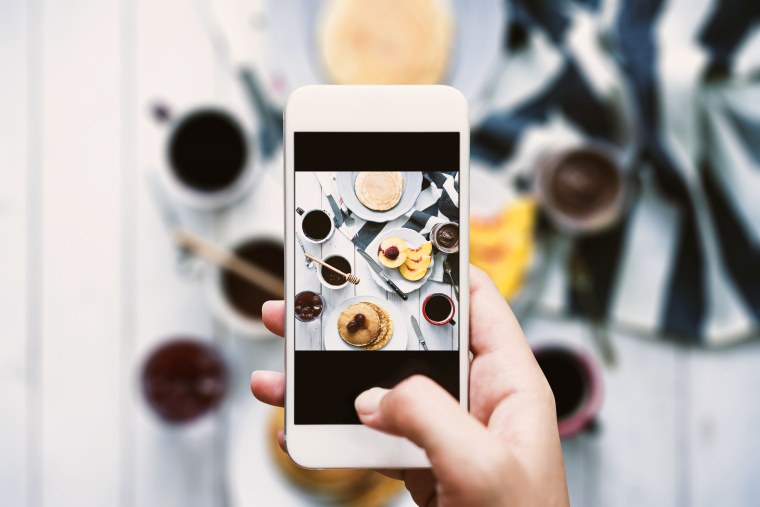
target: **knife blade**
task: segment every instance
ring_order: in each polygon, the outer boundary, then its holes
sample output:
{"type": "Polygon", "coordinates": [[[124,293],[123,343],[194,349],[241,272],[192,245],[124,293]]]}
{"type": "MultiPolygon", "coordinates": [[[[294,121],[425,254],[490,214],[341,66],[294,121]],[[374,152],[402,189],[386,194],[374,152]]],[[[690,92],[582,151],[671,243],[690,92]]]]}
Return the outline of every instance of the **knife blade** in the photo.
{"type": "Polygon", "coordinates": [[[368,254],[364,250],[357,248],[357,252],[366,260],[372,270],[373,270],[389,285],[396,294],[404,300],[408,300],[408,297],[385,273],[382,267],[378,265],[376,261],[368,254]]]}
{"type": "Polygon", "coordinates": [[[340,227],[343,223],[343,215],[334,198],[331,187],[332,183],[329,174],[325,173],[326,174],[317,173],[316,176],[322,188],[323,192],[326,196],[334,216],[335,226],[340,227]]]}
{"type": "Polygon", "coordinates": [[[332,182],[332,188],[334,193],[338,198],[338,203],[342,211],[348,215],[349,211],[342,198],[337,190],[337,181],[336,172],[330,173],[332,182]]]}
{"type": "Polygon", "coordinates": [[[417,320],[414,316],[411,316],[411,320],[412,326],[418,338],[418,339],[424,350],[428,350],[424,336],[422,334],[419,324],[417,320]]]}

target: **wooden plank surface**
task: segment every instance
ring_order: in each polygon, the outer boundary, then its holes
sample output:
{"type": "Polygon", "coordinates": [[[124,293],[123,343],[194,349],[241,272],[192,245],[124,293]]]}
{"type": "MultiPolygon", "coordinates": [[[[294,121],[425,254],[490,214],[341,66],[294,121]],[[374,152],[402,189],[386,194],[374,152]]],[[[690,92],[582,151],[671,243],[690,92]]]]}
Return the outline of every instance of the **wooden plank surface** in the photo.
{"type": "Polygon", "coordinates": [[[29,456],[30,451],[36,452],[37,446],[28,444],[38,437],[37,392],[31,388],[31,375],[37,376],[36,350],[26,352],[35,341],[27,340],[34,326],[28,326],[28,320],[34,313],[33,301],[38,294],[38,287],[29,287],[36,279],[35,273],[39,255],[31,255],[29,247],[37,236],[36,209],[30,212],[29,207],[39,203],[38,171],[31,167],[37,134],[37,123],[30,121],[29,112],[38,88],[30,84],[30,79],[35,77],[29,58],[33,56],[35,25],[29,22],[37,3],[13,0],[0,4],[0,59],[6,70],[0,73],[0,109],[3,113],[0,122],[0,235],[4,239],[0,253],[0,318],[3,328],[0,350],[0,397],[4,405],[4,419],[0,433],[0,487],[5,505],[25,505],[28,499],[27,492],[36,489],[38,456],[29,456]]]}
{"type": "Polygon", "coordinates": [[[42,140],[40,145],[42,178],[42,294],[38,314],[41,321],[42,435],[41,501],[46,505],[113,505],[119,503],[120,473],[121,399],[120,395],[121,235],[121,160],[120,3],[116,0],[81,2],[75,7],[57,2],[44,2],[40,19],[42,38],[42,140]]]}
{"type": "MultiPolygon", "coordinates": [[[[191,3],[170,0],[163,2],[139,1],[137,9],[137,98],[134,112],[138,132],[137,163],[133,175],[137,191],[136,230],[136,348],[131,362],[135,378],[146,354],[164,340],[174,337],[189,337],[210,341],[214,338],[214,325],[202,276],[203,266],[199,272],[178,270],[177,255],[147,184],[149,174],[165,166],[166,127],[156,123],[149,114],[151,106],[158,101],[164,102],[176,116],[202,104],[217,104],[219,76],[215,56],[201,21],[191,3]]],[[[135,391],[132,406],[135,419],[135,444],[133,498],[137,506],[194,506],[217,505],[220,501],[218,478],[217,420],[212,416],[181,430],[165,426],[147,411],[139,393],[135,391]]],[[[184,226],[209,239],[215,240],[216,221],[213,214],[196,211],[174,203],[184,226]]]]}
{"type": "Polygon", "coordinates": [[[760,381],[760,343],[755,342],[720,351],[692,351],[689,355],[688,369],[685,373],[684,384],[688,386],[688,400],[683,417],[689,424],[688,440],[686,446],[685,472],[689,478],[689,490],[684,494],[689,504],[697,506],[747,506],[756,504],[760,494],[760,483],[757,479],[760,466],[760,433],[758,427],[760,412],[757,391],[760,381]]]}

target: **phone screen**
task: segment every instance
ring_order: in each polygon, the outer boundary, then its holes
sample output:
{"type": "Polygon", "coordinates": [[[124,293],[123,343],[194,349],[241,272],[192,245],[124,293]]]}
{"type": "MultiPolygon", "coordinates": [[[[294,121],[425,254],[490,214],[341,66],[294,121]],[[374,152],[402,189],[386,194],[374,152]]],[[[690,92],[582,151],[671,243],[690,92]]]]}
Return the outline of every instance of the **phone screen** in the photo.
{"type": "Polygon", "coordinates": [[[294,229],[296,236],[294,262],[295,305],[294,322],[294,423],[303,425],[336,424],[359,424],[353,402],[362,391],[376,386],[390,388],[411,375],[422,374],[434,380],[459,399],[459,302],[454,285],[459,283],[459,194],[460,132],[294,132],[294,229]],[[306,258],[305,253],[330,265],[341,273],[306,258]],[[358,283],[345,277],[345,273],[359,278],[358,283]]]}

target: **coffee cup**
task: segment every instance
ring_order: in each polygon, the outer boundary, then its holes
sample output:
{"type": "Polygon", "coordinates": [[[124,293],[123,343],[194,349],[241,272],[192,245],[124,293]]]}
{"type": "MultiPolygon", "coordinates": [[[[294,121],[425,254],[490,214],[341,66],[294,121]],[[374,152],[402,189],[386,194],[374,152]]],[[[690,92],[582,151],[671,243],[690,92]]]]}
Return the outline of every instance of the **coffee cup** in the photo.
{"type": "MultiPolygon", "coordinates": [[[[212,306],[218,320],[229,327],[236,333],[249,338],[267,338],[273,336],[266,329],[262,322],[261,307],[266,300],[277,299],[276,295],[270,294],[233,273],[215,266],[208,280],[212,306]]],[[[284,285],[284,247],[282,239],[272,234],[254,234],[232,242],[228,245],[229,249],[245,260],[283,279],[284,285]]]]}
{"type": "Polygon", "coordinates": [[[299,207],[295,210],[302,218],[299,226],[301,234],[307,241],[316,244],[320,244],[330,239],[334,232],[335,228],[332,218],[326,211],[318,208],[311,209],[306,211],[299,207]]]}
{"type": "Polygon", "coordinates": [[[559,437],[566,438],[596,428],[596,421],[602,405],[603,397],[603,381],[601,371],[598,364],[588,352],[580,348],[560,343],[546,343],[533,346],[533,351],[537,361],[553,391],[557,413],[559,437]]]}
{"type": "Polygon", "coordinates": [[[160,179],[173,197],[184,204],[201,209],[218,209],[228,206],[241,197],[252,187],[257,173],[254,169],[257,153],[248,129],[243,126],[239,118],[226,109],[218,106],[201,106],[174,117],[166,106],[157,104],[154,108],[154,117],[168,127],[165,151],[165,160],[159,172],[160,179]]]}
{"type": "MultiPolygon", "coordinates": [[[[318,279],[322,285],[330,289],[340,289],[344,287],[348,284],[348,280],[340,274],[336,273],[328,268],[320,265],[317,271],[318,279]]],[[[334,254],[324,258],[323,261],[327,263],[346,274],[350,274],[352,270],[351,262],[342,255],[334,254]]]]}
{"type": "Polygon", "coordinates": [[[455,312],[455,307],[453,299],[448,295],[441,293],[436,293],[427,296],[424,300],[422,306],[422,313],[424,318],[431,324],[438,326],[448,324],[455,325],[456,323],[453,319],[455,312]]]}
{"type": "Polygon", "coordinates": [[[557,229],[572,236],[589,235],[604,231],[615,225],[623,215],[629,191],[629,183],[613,150],[601,145],[588,144],[571,146],[547,153],[539,157],[535,172],[535,191],[542,210],[557,229]]]}
{"type": "Polygon", "coordinates": [[[225,396],[228,386],[228,368],[222,355],[210,343],[191,337],[178,337],[163,342],[148,353],[140,372],[140,383],[143,396],[149,408],[164,422],[175,425],[186,424],[201,418],[217,408],[225,396]]]}

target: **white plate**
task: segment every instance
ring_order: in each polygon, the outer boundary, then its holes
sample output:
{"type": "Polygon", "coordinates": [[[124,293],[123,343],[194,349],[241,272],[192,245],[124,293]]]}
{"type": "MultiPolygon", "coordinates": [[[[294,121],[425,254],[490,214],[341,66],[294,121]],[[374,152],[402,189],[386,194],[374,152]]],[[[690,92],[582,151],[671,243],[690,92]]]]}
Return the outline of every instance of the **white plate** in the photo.
{"type": "Polygon", "coordinates": [[[403,313],[392,303],[379,297],[370,295],[352,297],[342,302],[334,309],[329,314],[324,334],[324,342],[325,350],[337,350],[364,351],[359,347],[355,347],[347,343],[340,337],[337,327],[337,322],[341,312],[350,305],[362,302],[369,302],[377,305],[383,308],[388,312],[393,323],[393,328],[392,335],[387,344],[377,351],[390,350],[406,350],[408,339],[406,320],[403,313]]]}
{"type": "Polygon", "coordinates": [[[422,172],[401,172],[403,179],[403,188],[400,200],[394,207],[386,211],[378,211],[369,209],[360,202],[355,193],[355,181],[359,172],[352,171],[350,172],[336,172],[336,179],[337,189],[345,204],[356,216],[368,221],[383,223],[395,219],[412,209],[421,191],[422,177],[422,172]]]}
{"type": "MultiPolygon", "coordinates": [[[[398,237],[404,240],[410,248],[416,248],[426,241],[424,237],[419,233],[411,229],[403,228],[400,228],[391,230],[378,237],[368,246],[367,251],[371,256],[376,257],[377,250],[382,240],[389,237],[398,237]]],[[[401,275],[398,268],[391,268],[383,267],[385,274],[404,292],[408,294],[417,290],[424,285],[432,274],[434,262],[434,257],[431,253],[431,262],[425,275],[422,279],[415,281],[409,281],[401,275]]],[[[393,289],[372,269],[371,274],[375,282],[384,289],[389,292],[393,292],[393,289]]]]}
{"type": "MultiPolygon", "coordinates": [[[[317,38],[317,26],[319,11],[323,2],[312,0],[285,1],[279,0],[267,0],[267,27],[269,48],[265,69],[275,100],[283,104],[291,91],[301,86],[328,83],[319,60],[317,38]]],[[[471,103],[478,101],[489,85],[492,74],[503,53],[503,35],[508,14],[503,0],[452,0],[451,5],[455,20],[453,50],[449,70],[443,84],[451,85],[461,91],[471,103]]]]}

